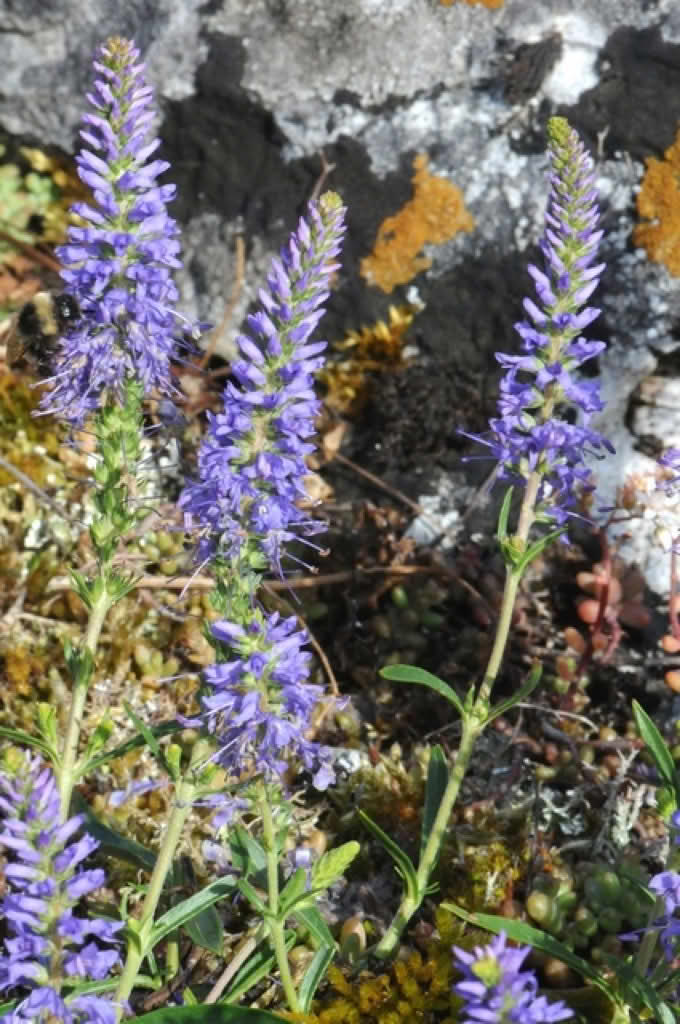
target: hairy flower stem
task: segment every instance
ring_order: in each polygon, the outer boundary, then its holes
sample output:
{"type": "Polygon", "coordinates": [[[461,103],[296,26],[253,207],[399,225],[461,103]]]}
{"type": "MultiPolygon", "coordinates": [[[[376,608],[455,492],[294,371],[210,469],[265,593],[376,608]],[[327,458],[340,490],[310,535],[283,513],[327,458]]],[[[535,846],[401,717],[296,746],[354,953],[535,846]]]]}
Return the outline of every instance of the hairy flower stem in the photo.
{"type": "Polygon", "coordinates": [[[142,962],[149,951],[148,943],[161,895],[177,849],[186,821],[198,792],[195,770],[203,753],[202,744],[198,743],[194,748],[191,765],[182,780],[176,785],[174,802],[149,883],[140,916],[136,922],[128,922],[134,926],[134,932],[128,941],[126,958],[114,1000],[119,1005],[118,1014],[119,1020],[135,984],[142,962]]]}
{"type": "MultiPolygon", "coordinates": [[[[60,763],[55,772],[58,780],[61,804],[61,820],[66,821],[70,813],[70,804],[73,790],[76,780],[76,766],[78,747],[90,677],[90,673],[84,673],[74,679],[72,697],[66,734],[64,741],[60,763]]],[[[105,583],[106,569],[102,568],[99,578],[102,584],[98,598],[94,602],[91,609],[87,629],[82,648],[89,655],[90,665],[94,662],[100,635],[107,615],[114,602],[107,590],[105,583]]]]}
{"type": "Polygon", "coordinates": [[[285,939],[285,922],[279,919],[279,858],[272,812],[266,788],[263,784],[259,806],[262,818],[262,836],[267,859],[267,876],[270,916],[265,920],[279,969],[282,986],[291,1012],[300,1013],[302,1009],[290,969],[285,939]]]}
{"type": "MultiPolygon", "coordinates": [[[[431,875],[437,863],[452,811],[470,763],[475,744],[488,723],[491,693],[498,674],[509,635],[517,592],[522,573],[508,565],[499,618],[493,645],[482,682],[470,710],[463,720],[461,739],[444,793],[427,842],[421,856],[416,874],[418,895],[405,894],[396,915],[373,953],[380,958],[386,959],[392,956],[404,930],[424,899],[431,875]]],[[[538,474],[533,474],[537,478],[533,487],[531,478],[526,488],[520,512],[518,531],[513,538],[514,545],[521,550],[525,547],[532,524],[538,485],[538,474]]]]}

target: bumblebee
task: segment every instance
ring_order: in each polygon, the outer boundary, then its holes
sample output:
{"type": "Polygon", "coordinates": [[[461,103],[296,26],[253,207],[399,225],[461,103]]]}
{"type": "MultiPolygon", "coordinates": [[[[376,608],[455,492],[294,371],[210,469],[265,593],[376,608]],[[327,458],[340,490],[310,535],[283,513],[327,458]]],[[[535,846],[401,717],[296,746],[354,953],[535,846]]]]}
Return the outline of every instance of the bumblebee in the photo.
{"type": "Polygon", "coordinates": [[[66,293],[55,295],[47,291],[42,291],[35,294],[31,300],[19,311],[9,332],[6,344],[8,366],[12,369],[20,369],[26,366],[43,377],[51,372],[51,363],[56,351],[58,342],[68,329],[81,319],[81,310],[74,297],[66,293]]]}

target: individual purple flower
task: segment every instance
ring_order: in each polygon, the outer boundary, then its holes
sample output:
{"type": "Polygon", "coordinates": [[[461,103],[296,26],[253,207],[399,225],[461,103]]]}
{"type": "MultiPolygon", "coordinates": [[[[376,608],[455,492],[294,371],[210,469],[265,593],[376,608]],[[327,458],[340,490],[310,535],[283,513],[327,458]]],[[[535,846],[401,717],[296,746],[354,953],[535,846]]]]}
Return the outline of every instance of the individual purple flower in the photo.
{"type": "Polygon", "coordinates": [[[120,959],[117,950],[100,946],[113,944],[123,923],[75,916],[73,911],[82,898],[105,884],[104,870],[82,868],[82,863],[99,845],[88,833],[74,839],[83,822],[81,815],[60,823],[60,797],[51,769],[36,757],[27,759],[20,772],[0,774],[0,845],[8,851],[9,861],[5,873],[9,890],[2,903],[2,917],[7,921],[11,934],[0,957],[0,991],[18,987],[33,990],[13,1012],[0,1018],[1,1022],[56,1020],[79,1024],[86,1021],[116,1022],[115,1006],[102,998],[86,997],[65,1004],[58,988],[64,978],[98,980],[106,977],[120,959]]]}
{"type": "Polygon", "coordinates": [[[533,972],[520,969],[532,947],[508,947],[506,933],[500,933],[486,947],[476,947],[472,953],[454,946],[454,967],[463,973],[464,978],[454,986],[454,991],[465,1001],[459,1018],[462,1024],[509,1024],[513,1022],[520,1024],[548,1024],[573,1017],[572,1011],[562,1002],[550,1003],[545,997],[537,995],[538,984],[533,972]]]}
{"type": "Polygon", "coordinates": [[[528,318],[514,325],[522,340],[522,356],[496,355],[507,371],[500,385],[499,416],[490,421],[490,436],[467,435],[487,446],[500,468],[499,477],[522,487],[535,480],[537,516],[562,525],[577,501],[578,493],[593,489],[585,456],[614,450],[608,441],[588,426],[591,417],[603,408],[597,381],[580,379],[575,373],[581,365],[601,352],[605,343],[587,340],[579,335],[599,314],[599,309],[584,305],[596,287],[605,264],[594,264],[603,231],[596,229],[599,217],[592,161],[579,138],[564,118],[554,117],[548,123],[551,192],[545,219],[545,230],[540,246],[544,259],[544,270],[531,264],[528,269],[534,281],[538,302],[526,297],[523,304],[528,318]],[[572,423],[562,412],[566,405],[578,410],[579,423],[572,423]]]}
{"type": "Polygon", "coordinates": [[[326,789],[334,780],[329,749],[307,739],[306,735],[312,724],[312,712],[323,695],[323,688],[307,683],[310,654],[304,648],[308,635],[298,628],[296,617],[282,618],[276,613],[268,614],[257,605],[252,605],[243,624],[220,619],[211,625],[212,638],[220,642],[223,657],[229,658],[204,669],[203,677],[211,692],[202,699],[204,714],[196,722],[204,721],[210,733],[216,736],[217,748],[216,760],[228,771],[237,776],[256,771],[266,778],[283,778],[293,757],[298,757],[313,777],[313,784],[320,790],[326,789]]]}
{"type": "Polygon", "coordinates": [[[313,449],[314,422],[320,404],[315,395],[313,374],[321,365],[326,342],[308,340],[322,316],[343,235],[345,211],[337,194],[327,193],[309,205],[307,213],[272,266],[266,288],[259,293],[261,309],[247,318],[250,334],[237,338],[241,357],[231,367],[238,384],[228,383],[224,395],[224,411],[209,415],[208,433],[199,452],[199,480],[186,488],[180,500],[188,527],[202,530],[199,557],[232,559],[245,556],[252,569],[272,567],[280,573],[284,545],[297,537],[313,535],[321,528],[299,504],[307,499],[305,458],[313,449]]]}
{"type": "Polygon", "coordinates": [[[76,299],[82,315],[63,338],[49,392],[43,397],[43,408],[78,426],[106,395],[122,399],[126,378],[137,377],[143,384],[145,393],[172,394],[170,363],[177,345],[178,316],[173,309],[179,295],[170,273],[180,267],[177,223],[168,215],[166,206],[175,196],[175,185],[159,185],[157,179],[170,165],[152,156],[160,144],[152,130],[154,113],[152,89],[146,84],[138,49],[128,40],[113,37],[102,47],[94,64],[97,75],[89,100],[93,111],[84,115],[81,136],[85,145],[77,157],[79,178],[92,190],[92,202],[78,202],[72,208],[83,223],[69,228],[67,243],[57,249],[67,293],[76,299]]]}

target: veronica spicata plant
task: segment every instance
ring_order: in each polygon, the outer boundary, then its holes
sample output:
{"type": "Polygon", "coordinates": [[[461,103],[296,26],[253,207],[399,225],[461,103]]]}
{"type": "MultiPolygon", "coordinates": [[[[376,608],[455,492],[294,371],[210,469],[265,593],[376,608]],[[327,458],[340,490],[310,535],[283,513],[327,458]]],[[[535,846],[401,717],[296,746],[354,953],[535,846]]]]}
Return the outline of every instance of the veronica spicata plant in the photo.
{"type": "MultiPolygon", "coordinates": [[[[98,846],[86,833],[70,846],[65,844],[86,823],[70,812],[75,783],[117,753],[103,751],[113,727],[106,718],[94,728],[84,752],[80,749],[80,735],[101,632],[111,608],[135,586],[135,577],[116,568],[130,534],[152,510],[142,414],[144,397],[172,394],[170,359],[175,352],[177,315],[172,308],[178,295],[169,273],[178,266],[177,227],[165,207],[174,194],[174,185],[158,186],[156,178],[169,165],[151,158],[159,144],[151,128],[155,113],[137,48],[127,40],[114,38],[102,47],[95,62],[96,77],[81,135],[86,145],[77,158],[80,176],[92,191],[92,201],[74,207],[84,225],[70,228],[68,243],[59,250],[67,290],[77,301],[83,315],[63,339],[42,405],[72,428],[85,425],[94,437],[92,501],[89,530],[96,569],[89,575],[73,571],[73,583],[89,614],[81,643],[64,645],[73,685],[65,735],[60,736],[56,708],[38,704],[38,737],[2,727],[3,735],[37,749],[53,768],[30,766],[25,789],[20,779],[5,784],[3,844],[17,860],[7,869],[16,893],[8,898],[16,934],[6,945],[4,987],[33,987],[30,995],[11,1011],[8,1020],[111,1022],[120,1018],[132,986],[121,985],[121,995],[111,1003],[90,995],[64,996],[63,987],[80,978],[100,979],[118,963],[118,954],[98,948],[114,939],[115,925],[77,918],[72,911],[79,899],[104,883],[101,870],[75,872],[76,866],[98,846]]],[[[155,910],[181,832],[173,819],[165,832],[170,845],[159,853],[146,897],[155,910]]],[[[170,746],[166,763],[181,807],[205,786],[206,772],[195,771],[186,783],[179,770],[179,746],[170,746]]],[[[166,932],[154,928],[153,912],[137,920],[130,918],[126,925],[144,956],[166,932]]],[[[142,722],[139,727],[145,738],[152,737],[142,722]]],[[[218,884],[212,901],[226,890],[218,884]]],[[[127,960],[122,979],[131,977],[127,960]]]]}
{"type": "Polygon", "coordinates": [[[408,666],[392,666],[382,671],[387,678],[425,684],[448,698],[462,718],[462,734],[454,763],[449,771],[440,749],[435,747],[428,782],[431,803],[439,809],[426,818],[418,868],[364,816],[365,823],[384,841],[407,883],[400,907],[374,952],[383,958],[392,954],[406,925],[424,899],[456,798],[478,737],[492,720],[526,697],[539,682],[538,666],[513,698],[491,707],[491,693],[506,645],[518,586],[528,564],[552,541],[561,536],[581,492],[593,489],[586,456],[612,450],[610,444],[587,425],[592,415],[602,409],[597,380],[582,380],[576,375],[580,366],[603,350],[603,342],[588,341],[580,334],[600,314],[597,308],[586,305],[605,266],[596,260],[601,236],[592,162],[577,134],[562,117],[549,121],[550,193],[541,245],[544,267],[528,266],[538,297],[523,300],[527,318],[514,325],[521,339],[521,355],[496,354],[506,372],[501,383],[497,417],[491,419],[488,436],[467,435],[488,447],[497,465],[498,477],[524,490],[516,528],[507,532],[512,488],[507,492],[501,513],[498,533],[506,567],[506,579],[499,619],[487,668],[479,687],[473,684],[463,702],[449,686],[429,674],[408,666]],[[532,542],[529,534],[537,523],[555,527],[532,542]]]}
{"type": "Polygon", "coordinates": [[[267,905],[245,879],[238,886],[263,919],[275,953],[286,998],[292,1011],[303,1009],[288,964],[285,934],[286,917],[310,913],[315,895],[338,877],[358,850],[358,843],[349,843],[323,858],[309,878],[301,867],[280,892],[279,875],[286,837],[292,822],[287,792],[299,765],[308,770],[317,789],[324,789],[335,779],[329,751],[308,738],[313,710],[323,696],[321,687],[308,683],[310,655],[306,648],[307,636],[294,615],[285,618],[262,607],[256,595],[266,570],[281,574],[292,543],[306,543],[322,526],[306,512],[305,458],[313,449],[314,419],[320,409],[312,381],[327,343],[309,339],[322,314],[344,231],[344,209],[337,195],[328,192],[309,208],[270,271],[266,289],[259,291],[261,309],[247,318],[249,333],[237,338],[241,357],[231,367],[237,383],[226,385],[223,412],[210,416],[208,434],[199,451],[199,479],[186,489],[180,501],[188,528],[199,531],[198,557],[211,562],[218,582],[212,599],[219,616],[207,634],[216,652],[216,662],[204,670],[203,715],[189,724],[204,725],[215,743],[214,759],[234,778],[249,779],[235,804],[217,797],[217,823],[225,823],[244,804],[261,817],[267,905]]]}

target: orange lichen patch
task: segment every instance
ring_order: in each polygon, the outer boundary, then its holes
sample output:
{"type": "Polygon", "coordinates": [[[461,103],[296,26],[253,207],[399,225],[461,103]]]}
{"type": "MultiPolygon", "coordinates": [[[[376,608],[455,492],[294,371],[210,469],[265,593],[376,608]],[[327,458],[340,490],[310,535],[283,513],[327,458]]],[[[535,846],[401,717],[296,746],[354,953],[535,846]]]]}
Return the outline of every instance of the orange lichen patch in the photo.
{"type": "Polygon", "coordinates": [[[440,244],[450,239],[460,231],[471,231],[476,224],[465,206],[461,190],[445,178],[433,176],[428,172],[428,158],[424,153],[414,158],[413,196],[398,213],[386,219],[380,227],[372,253],[361,262],[361,274],[370,283],[389,293],[398,285],[406,283],[431,265],[431,261],[420,253],[426,243],[440,244]]]}
{"type": "Polygon", "coordinates": [[[665,151],[664,160],[651,157],[646,159],[646,170],[637,200],[638,214],[645,220],[634,229],[633,238],[636,245],[645,249],[649,258],[654,261],[663,263],[673,276],[680,276],[680,131],[674,143],[665,151]]]}
{"type": "MultiPolygon", "coordinates": [[[[503,5],[504,0],[463,0],[469,5],[482,5],[490,9],[500,9],[503,5]]],[[[447,7],[452,6],[456,0],[440,0],[440,5],[447,7]]]]}
{"type": "Polygon", "coordinates": [[[403,351],[406,333],[417,311],[416,307],[405,304],[389,307],[389,323],[381,320],[372,325],[362,327],[360,331],[350,330],[344,339],[333,344],[333,349],[347,353],[347,357],[337,360],[330,360],[318,376],[326,388],[325,404],[338,412],[357,411],[364,399],[367,376],[372,372],[381,372],[404,363],[403,351]]]}

